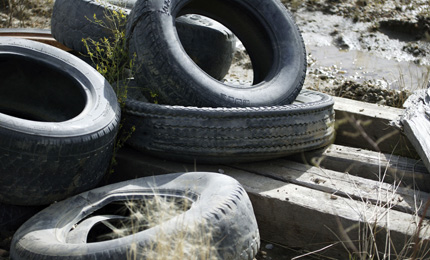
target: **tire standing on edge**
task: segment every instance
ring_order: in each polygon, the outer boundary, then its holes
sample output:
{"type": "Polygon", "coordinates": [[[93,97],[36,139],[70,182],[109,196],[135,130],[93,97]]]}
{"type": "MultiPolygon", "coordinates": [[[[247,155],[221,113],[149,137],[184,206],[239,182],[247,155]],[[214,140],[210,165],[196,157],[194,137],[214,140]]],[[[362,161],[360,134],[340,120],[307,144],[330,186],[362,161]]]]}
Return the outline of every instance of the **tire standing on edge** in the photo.
{"type": "MultiPolygon", "coordinates": [[[[137,0],[126,0],[122,1],[108,0],[104,3],[97,2],[94,0],[56,0],[54,5],[52,18],[51,22],[52,34],[58,41],[70,48],[82,53],[87,53],[86,48],[82,41],[83,38],[90,38],[96,41],[105,37],[109,38],[113,34],[110,30],[102,27],[94,22],[94,15],[100,20],[109,25],[109,12],[120,9],[124,11],[127,18],[136,1],[137,0]]],[[[232,62],[236,41],[234,35],[224,27],[210,21],[199,16],[187,16],[176,19],[176,25],[182,46],[186,52],[199,67],[208,74],[219,80],[223,79],[227,73],[232,62]]],[[[125,28],[117,28],[121,30],[125,30],[125,28]]]]}
{"type": "MultiPolygon", "coordinates": [[[[215,246],[218,259],[233,260],[252,260],[258,251],[260,243],[259,231],[251,203],[245,190],[236,180],[228,176],[209,172],[189,172],[152,176],[113,184],[83,193],[52,205],[39,213],[22,225],[13,238],[11,245],[11,259],[18,260],[34,259],[57,260],[65,259],[72,260],[99,259],[108,260],[127,259],[131,255],[143,260],[152,251],[159,252],[156,247],[166,242],[169,246],[175,246],[176,239],[179,235],[179,242],[185,246],[210,247],[215,246]],[[98,224],[121,219],[130,218],[130,216],[119,211],[108,210],[112,203],[122,203],[126,206],[127,201],[136,204],[143,203],[153,196],[160,198],[176,198],[177,202],[190,205],[189,209],[158,225],[123,237],[110,239],[93,243],[88,242],[88,238],[98,224]],[[204,235],[209,232],[211,238],[202,244],[197,242],[192,243],[193,239],[204,235]]],[[[186,255],[184,259],[201,259],[194,255],[191,257],[186,255]]],[[[171,254],[164,259],[176,259],[171,254]]],[[[186,247],[182,252],[187,253],[186,247]]]]}
{"type": "MultiPolygon", "coordinates": [[[[332,143],[335,137],[333,99],[325,94],[308,90],[302,90],[294,103],[289,105],[265,107],[227,108],[205,108],[162,105],[149,103],[137,92],[130,91],[123,114],[125,121],[125,127],[135,126],[136,130],[127,141],[128,145],[140,151],[166,159],[210,164],[255,161],[264,160],[282,157],[296,153],[320,148],[332,143]]],[[[134,86],[132,81],[129,86],[134,86]]]]}
{"type": "Polygon", "coordinates": [[[137,53],[137,66],[136,79],[139,85],[144,85],[158,95],[159,104],[208,107],[238,107],[284,105],[293,102],[301,90],[306,72],[306,56],[304,43],[298,28],[291,15],[282,3],[277,0],[228,0],[207,0],[203,1],[195,0],[138,0],[128,18],[126,34],[130,55],[137,53]],[[254,74],[254,81],[252,86],[248,88],[240,88],[236,86],[223,83],[210,77],[194,64],[182,48],[175,29],[175,18],[188,13],[196,13],[204,15],[220,22],[233,32],[242,42],[251,58],[254,74]]]}
{"type": "Polygon", "coordinates": [[[51,46],[37,42],[14,38],[0,38],[0,203],[16,205],[45,205],[95,187],[104,176],[110,163],[115,139],[119,126],[120,110],[115,93],[108,82],[92,67],[73,55],[51,46]]]}

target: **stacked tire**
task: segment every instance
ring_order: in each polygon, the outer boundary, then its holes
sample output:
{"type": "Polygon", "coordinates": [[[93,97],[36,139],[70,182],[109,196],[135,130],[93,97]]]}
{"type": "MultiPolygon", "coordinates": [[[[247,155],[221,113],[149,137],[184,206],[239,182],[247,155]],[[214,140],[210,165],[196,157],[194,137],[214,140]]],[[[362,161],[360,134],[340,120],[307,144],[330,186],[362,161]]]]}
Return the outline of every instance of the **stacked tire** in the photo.
{"type": "Polygon", "coordinates": [[[103,177],[110,163],[115,139],[119,125],[120,111],[115,94],[107,81],[95,70],[79,59],[59,49],[40,43],[16,38],[2,37],[0,41],[0,131],[0,188],[1,230],[13,229],[30,215],[44,206],[95,187],[103,177]]]}
{"type": "MultiPolygon", "coordinates": [[[[6,39],[0,41],[0,73],[10,88],[0,87],[0,95],[6,95],[6,101],[0,101],[0,132],[5,138],[0,138],[0,202],[18,205],[44,205],[59,201],[36,214],[15,232],[11,247],[11,258],[16,259],[125,259],[136,250],[143,253],[130,256],[146,259],[147,253],[160,244],[156,239],[162,231],[171,237],[183,232],[178,226],[205,226],[204,230],[211,233],[210,243],[215,245],[217,259],[254,259],[260,244],[258,227],[248,195],[237,181],[224,175],[204,172],[179,173],[142,178],[93,189],[106,172],[119,126],[120,109],[112,88],[97,72],[78,58],[60,51],[19,40],[6,39]],[[151,228],[140,229],[133,235],[90,240],[92,232],[100,232],[100,224],[115,230],[113,222],[134,221],[129,215],[110,210],[119,203],[127,208],[130,202],[143,202],[149,197],[186,201],[191,204],[184,212],[151,228]],[[36,86],[27,83],[22,75],[30,76],[36,86]],[[16,49],[25,56],[14,55],[16,49]]],[[[291,15],[278,0],[230,0],[168,0],[111,0],[104,4],[91,0],[56,0],[52,20],[52,34],[60,42],[78,52],[85,52],[81,38],[96,39],[112,37],[109,32],[87,18],[96,17],[109,24],[106,13],[121,10],[126,14],[125,36],[131,57],[136,57],[135,79],[130,80],[128,96],[122,115],[124,129],[136,128],[126,144],[142,152],[172,160],[202,163],[232,163],[272,159],[322,147],[332,143],[334,136],[334,121],[333,100],[325,94],[302,89],[306,71],[306,53],[301,35],[291,15]],[[245,87],[224,81],[232,60],[236,39],[233,33],[242,41],[251,59],[254,75],[252,85],[245,87]],[[158,104],[148,102],[150,93],[157,93],[158,104]],[[225,27],[194,14],[204,15],[221,22],[225,27]]]]}
{"type": "MultiPolygon", "coordinates": [[[[127,19],[136,0],[106,0],[106,2],[93,0],[57,0],[55,3],[51,23],[51,28],[52,34],[59,42],[80,53],[87,54],[87,48],[81,39],[90,39],[96,41],[101,39],[114,37],[112,31],[100,24],[108,26],[119,27],[115,30],[122,31],[126,29],[121,27],[126,23],[115,19],[127,19]],[[112,11],[120,11],[124,14],[125,18],[117,16],[112,17],[112,11]],[[111,25],[113,21],[117,21],[115,25],[111,25]]],[[[175,22],[181,47],[198,67],[214,78],[220,80],[225,76],[232,61],[236,42],[234,36],[228,29],[221,25],[197,15],[187,16],[178,17],[175,22]]]]}
{"type": "Polygon", "coordinates": [[[323,147],[331,143],[334,138],[334,119],[333,100],[327,95],[306,90],[301,91],[306,72],[306,56],[304,44],[300,33],[291,15],[279,1],[242,0],[223,1],[219,0],[208,0],[203,5],[200,1],[174,0],[167,2],[153,0],[149,1],[137,1],[129,16],[127,24],[127,37],[130,55],[136,55],[138,69],[135,76],[136,91],[130,92],[124,113],[127,128],[135,126],[136,130],[127,143],[135,149],[152,155],[175,160],[200,163],[226,163],[265,160],[323,147]],[[246,87],[218,80],[208,75],[197,67],[182,49],[176,35],[175,26],[175,18],[187,13],[199,13],[218,20],[229,28],[242,42],[251,59],[254,75],[253,85],[246,87]],[[138,88],[147,88],[156,93],[159,104],[151,104],[138,88]]]}

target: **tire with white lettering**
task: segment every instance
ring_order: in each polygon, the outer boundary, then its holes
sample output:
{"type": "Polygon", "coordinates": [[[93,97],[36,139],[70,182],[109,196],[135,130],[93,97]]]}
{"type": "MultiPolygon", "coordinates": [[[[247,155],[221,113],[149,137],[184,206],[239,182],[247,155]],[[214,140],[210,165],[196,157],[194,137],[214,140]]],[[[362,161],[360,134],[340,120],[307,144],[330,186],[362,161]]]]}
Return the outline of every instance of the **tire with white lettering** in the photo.
{"type": "Polygon", "coordinates": [[[258,227],[251,203],[247,194],[239,182],[229,176],[207,172],[190,172],[161,175],[141,178],[113,184],[86,192],[54,204],[39,213],[22,225],[13,237],[10,254],[13,260],[42,259],[46,260],[101,259],[107,260],[126,259],[176,259],[178,252],[182,252],[181,259],[210,259],[225,259],[252,260],[259,248],[260,240],[258,227]]]}
{"type": "Polygon", "coordinates": [[[157,99],[161,104],[206,107],[236,107],[285,105],[293,102],[301,90],[306,72],[306,57],[305,48],[301,34],[291,15],[282,3],[277,0],[228,0],[207,0],[203,1],[193,0],[138,0],[131,12],[127,24],[126,36],[129,42],[129,52],[137,54],[137,66],[136,79],[139,85],[144,85],[158,95],[157,99]],[[213,79],[201,71],[183,51],[175,29],[175,18],[188,13],[198,13],[214,19],[222,23],[238,37],[245,47],[250,57],[254,74],[252,87],[242,88],[213,79]]]}
{"type": "Polygon", "coordinates": [[[169,160],[203,163],[225,163],[255,161],[277,158],[304,151],[320,148],[333,142],[335,136],[333,101],[331,97],[325,94],[303,89],[293,104],[281,106],[234,108],[207,108],[161,105],[145,102],[143,97],[131,91],[124,110],[125,129],[135,127],[135,131],[127,141],[128,145],[145,153],[169,160]]]}
{"type": "Polygon", "coordinates": [[[0,112],[0,203],[16,205],[45,205],[95,187],[103,177],[110,163],[120,118],[120,110],[115,93],[107,81],[92,67],[73,55],[54,47],[37,42],[17,38],[1,37],[0,42],[0,112]]]}
{"type": "MultiPolygon", "coordinates": [[[[99,20],[104,21],[107,25],[111,24],[106,16],[111,16],[110,12],[114,10],[123,10],[125,15],[124,19],[128,19],[127,18],[136,1],[137,0],[107,0],[105,4],[94,0],[55,0],[51,22],[52,34],[58,41],[72,49],[82,53],[87,53],[86,48],[82,41],[83,38],[90,38],[96,41],[105,37],[109,38],[113,34],[108,28],[104,28],[98,24],[94,22],[94,15],[99,20]]],[[[176,28],[183,48],[192,60],[206,73],[219,80],[223,79],[230,67],[233,57],[236,41],[234,35],[224,27],[200,16],[196,15],[180,17],[176,20],[176,28]]],[[[117,28],[120,30],[125,30],[125,28],[117,28]]]]}

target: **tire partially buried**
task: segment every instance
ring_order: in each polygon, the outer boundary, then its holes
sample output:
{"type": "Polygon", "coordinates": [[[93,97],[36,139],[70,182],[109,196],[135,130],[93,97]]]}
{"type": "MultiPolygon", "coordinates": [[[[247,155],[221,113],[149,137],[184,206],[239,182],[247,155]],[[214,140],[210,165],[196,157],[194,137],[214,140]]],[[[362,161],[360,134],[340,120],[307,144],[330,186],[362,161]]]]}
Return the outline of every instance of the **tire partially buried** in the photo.
{"type": "Polygon", "coordinates": [[[86,192],[54,204],[39,213],[22,225],[13,237],[10,254],[13,260],[42,259],[48,260],[69,259],[201,259],[202,255],[210,259],[227,259],[252,260],[258,251],[260,243],[259,231],[251,203],[246,192],[238,182],[229,176],[206,172],[191,172],[152,176],[113,184],[86,192]],[[119,229],[123,235],[116,236],[115,227],[119,229]],[[183,258],[178,258],[177,252],[183,253],[183,258]],[[174,213],[165,218],[172,208],[174,213]],[[104,229],[109,233],[105,235],[104,229]]]}
{"type": "MultiPolygon", "coordinates": [[[[109,28],[104,28],[94,21],[94,17],[108,25],[119,30],[126,30],[118,26],[122,23],[112,24],[112,20],[119,19],[111,14],[115,10],[122,10],[126,16],[121,19],[127,19],[128,15],[135,4],[137,0],[107,0],[104,2],[93,0],[56,0],[54,5],[51,23],[52,33],[55,38],[63,44],[79,52],[87,53],[86,48],[82,41],[83,38],[90,38],[96,41],[100,39],[113,37],[112,32],[109,28]]],[[[199,67],[208,74],[220,81],[226,75],[230,67],[233,57],[236,41],[234,35],[224,27],[210,21],[199,16],[186,16],[180,17],[176,21],[176,25],[178,33],[182,46],[186,52],[199,67]]]]}
{"type": "Polygon", "coordinates": [[[306,72],[306,55],[302,37],[291,15],[280,1],[243,0],[207,0],[203,1],[195,0],[138,0],[128,18],[126,34],[128,41],[130,55],[136,53],[137,65],[136,80],[140,86],[144,86],[158,94],[158,100],[161,104],[209,107],[237,107],[283,105],[288,104],[295,100],[302,87],[306,72]],[[251,59],[254,75],[253,87],[245,88],[239,88],[233,85],[226,84],[209,76],[193,63],[182,48],[175,27],[175,18],[188,13],[198,13],[214,19],[222,23],[236,35],[243,43],[251,59]]]}
{"type": "Polygon", "coordinates": [[[145,102],[143,97],[130,90],[123,115],[126,118],[124,128],[128,129],[134,126],[136,130],[127,141],[128,145],[140,151],[166,159],[189,162],[206,163],[222,163],[256,161],[277,158],[304,151],[320,148],[333,142],[335,136],[333,101],[331,97],[325,94],[303,89],[294,103],[289,105],[264,107],[230,108],[206,108],[161,105],[145,102]]]}
{"type": "Polygon", "coordinates": [[[15,205],[45,205],[95,187],[105,174],[111,159],[114,141],[118,128],[120,117],[120,110],[114,91],[106,80],[93,68],[78,58],[52,46],[36,42],[21,39],[4,37],[0,39],[0,202],[15,205]]]}

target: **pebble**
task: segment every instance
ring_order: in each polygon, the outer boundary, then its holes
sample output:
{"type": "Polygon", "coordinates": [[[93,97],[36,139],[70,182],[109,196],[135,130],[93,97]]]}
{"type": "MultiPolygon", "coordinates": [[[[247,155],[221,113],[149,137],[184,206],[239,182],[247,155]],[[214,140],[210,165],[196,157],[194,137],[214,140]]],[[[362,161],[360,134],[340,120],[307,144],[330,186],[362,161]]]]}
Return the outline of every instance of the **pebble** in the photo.
{"type": "Polygon", "coordinates": [[[267,250],[272,250],[274,248],[273,244],[266,244],[265,247],[267,250]]]}

